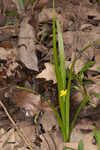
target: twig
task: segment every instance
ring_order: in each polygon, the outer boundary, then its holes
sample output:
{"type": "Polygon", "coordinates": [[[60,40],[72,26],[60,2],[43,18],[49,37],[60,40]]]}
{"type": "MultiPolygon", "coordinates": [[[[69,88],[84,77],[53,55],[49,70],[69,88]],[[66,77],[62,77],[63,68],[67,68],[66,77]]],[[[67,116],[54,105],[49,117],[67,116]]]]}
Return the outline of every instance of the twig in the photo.
{"type": "Polygon", "coordinates": [[[4,110],[7,116],[15,128],[20,137],[22,138],[26,146],[31,150],[33,150],[25,136],[23,134],[17,126],[16,124],[8,112],[6,108],[0,99],[0,104],[4,110]]]}

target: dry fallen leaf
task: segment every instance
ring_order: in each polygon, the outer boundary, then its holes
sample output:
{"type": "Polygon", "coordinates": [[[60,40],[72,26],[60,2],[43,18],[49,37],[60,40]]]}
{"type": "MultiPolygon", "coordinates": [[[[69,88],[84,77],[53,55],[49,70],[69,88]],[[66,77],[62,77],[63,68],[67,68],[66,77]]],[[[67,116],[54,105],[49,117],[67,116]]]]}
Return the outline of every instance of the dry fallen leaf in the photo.
{"type": "Polygon", "coordinates": [[[37,78],[45,78],[47,80],[53,80],[55,84],[56,82],[56,77],[54,69],[54,65],[49,63],[45,63],[45,67],[46,67],[41,73],[37,75],[37,78]]]}
{"type": "Polygon", "coordinates": [[[95,80],[95,84],[87,85],[86,86],[87,91],[91,97],[90,103],[91,102],[93,105],[94,103],[96,107],[99,103],[100,105],[100,101],[99,98],[95,97],[93,93],[98,93],[99,95],[100,91],[100,77],[99,75],[99,79],[96,80],[96,77],[95,80]]]}
{"type": "Polygon", "coordinates": [[[4,41],[0,42],[0,47],[2,47],[6,49],[10,49],[14,47],[13,46],[11,42],[9,41],[4,41]]]}
{"type": "MultiPolygon", "coordinates": [[[[38,22],[41,23],[46,22],[49,23],[47,22],[52,21],[53,17],[53,13],[52,8],[45,8],[39,13],[39,17],[38,22]]],[[[60,14],[56,12],[55,14],[56,18],[60,21],[61,25],[61,29],[63,29],[64,22],[66,21],[64,17],[60,14]]],[[[47,0],[45,0],[45,1],[46,1],[47,0]]]]}
{"type": "Polygon", "coordinates": [[[15,145],[16,143],[15,138],[14,129],[10,129],[12,130],[9,130],[9,132],[6,132],[0,139],[0,150],[6,150],[11,149],[9,150],[14,150],[15,145]]]}
{"type": "Polygon", "coordinates": [[[70,142],[68,143],[62,143],[57,145],[57,147],[58,149],[56,150],[63,150],[64,148],[65,147],[69,148],[73,150],[77,150],[78,148],[78,142],[70,142]]]}
{"type": "Polygon", "coordinates": [[[32,26],[28,23],[29,19],[30,18],[25,17],[21,24],[19,35],[19,44],[18,42],[19,47],[18,51],[19,59],[27,68],[33,70],[38,71],[38,62],[37,57],[35,51],[36,50],[35,41],[36,37],[35,39],[35,32],[32,26]]]}
{"type": "Polygon", "coordinates": [[[83,142],[84,146],[84,150],[87,150],[89,146],[89,149],[92,150],[97,150],[97,145],[95,145],[92,143],[93,139],[93,135],[94,136],[92,131],[90,132],[87,131],[90,130],[91,130],[91,124],[93,123],[86,120],[81,120],[81,122],[76,124],[72,131],[71,138],[69,143],[64,143],[62,142],[56,143],[58,150],[62,150],[64,147],[68,147],[73,149],[76,150],[78,149],[78,145],[81,139],[83,142]]]}
{"type": "Polygon", "coordinates": [[[7,50],[1,47],[0,48],[0,59],[2,60],[6,60],[7,54],[7,50]]]}
{"type": "Polygon", "coordinates": [[[49,133],[43,133],[45,134],[41,134],[40,137],[42,140],[41,146],[41,150],[56,150],[56,146],[54,140],[52,138],[49,133]]]}
{"type": "MultiPolygon", "coordinates": [[[[63,33],[63,39],[65,44],[66,45],[64,46],[69,45],[69,49],[65,49],[65,54],[69,53],[69,51],[75,52],[75,49],[81,50],[81,49],[85,48],[85,47],[93,42],[94,42],[94,38],[95,36],[95,41],[100,41],[100,38],[99,27],[95,27],[92,31],[93,32],[85,32],[81,31],[77,32],[73,31],[72,33],[72,31],[68,31],[63,33]]],[[[87,56],[91,61],[93,57],[96,50],[96,49],[97,48],[91,47],[88,49],[82,54],[83,58],[84,56],[83,54],[85,54],[87,60],[87,56]]],[[[98,52],[98,49],[97,50],[98,52]]]]}
{"type": "Polygon", "coordinates": [[[42,102],[40,96],[41,95],[36,95],[27,91],[16,91],[18,92],[14,92],[14,98],[16,104],[18,104],[16,105],[22,109],[23,108],[24,108],[26,112],[26,116],[27,116],[31,117],[29,116],[34,116],[37,112],[41,110],[46,111],[51,111],[50,107],[49,107],[47,102],[42,102]]]}
{"type": "MultiPolygon", "coordinates": [[[[46,67],[43,71],[36,76],[36,78],[45,78],[47,81],[52,80],[53,80],[54,83],[58,82],[56,80],[56,76],[54,68],[54,65],[49,63],[45,63],[45,67],[46,67]]],[[[75,73],[79,73],[79,72],[84,65],[85,65],[86,61],[84,58],[84,61],[78,59],[76,62],[76,64],[74,68],[75,73]]],[[[66,68],[67,71],[67,68],[70,68],[72,63],[71,61],[67,61],[65,62],[66,68]]]]}
{"type": "MultiPolygon", "coordinates": [[[[89,148],[89,149],[93,150],[97,150],[98,149],[96,144],[95,146],[92,142],[93,138],[93,136],[94,136],[92,132],[92,131],[89,133],[84,133],[83,131],[83,133],[79,130],[81,129],[78,129],[74,128],[72,132],[71,139],[71,141],[72,143],[77,142],[79,143],[80,140],[82,140],[84,145],[84,150],[87,150],[88,146],[89,148]],[[74,139],[72,142],[72,137],[74,139]]],[[[70,143],[69,142],[69,144],[70,144],[70,143]]]]}
{"type": "Polygon", "coordinates": [[[26,115],[28,116],[32,116],[37,112],[39,111],[39,106],[41,102],[40,97],[39,95],[36,95],[27,91],[19,91],[14,93],[14,98],[17,105],[18,106],[21,108],[24,108],[26,111],[26,115]]]}
{"type": "Polygon", "coordinates": [[[12,76],[14,75],[15,71],[15,70],[18,66],[18,63],[16,61],[17,51],[16,53],[16,48],[14,49],[7,50],[1,47],[0,48],[0,60],[6,60],[6,65],[7,67],[4,66],[0,69],[3,70],[1,69],[5,70],[6,75],[7,77],[12,76]]]}
{"type": "MultiPolygon", "coordinates": [[[[17,123],[17,127],[18,126],[20,130],[23,134],[28,140],[31,145],[32,146],[33,146],[36,139],[36,126],[32,124],[31,126],[30,123],[25,121],[20,121],[22,122],[17,123]]],[[[16,136],[16,142],[20,144],[22,144],[23,147],[24,145],[24,144],[22,140],[17,133],[18,132],[15,132],[16,136]]]]}
{"type": "Polygon", "coordinates": [[[19,14],[23,13],[23,12],[20,7],[18,0],[12,0],[12,1],[16,6],[17,10],[19,14]]]}
{"type": "Polygon", "coordinates": [[[0,27],[4,26],[6,24],[7,20],[6,16],[5,16],[0,13],[0,27]]]}
{"type": "MultiPolygon", "coordinates": [[[[88,58],[87,57],[84,57],[77,59],[74,66],[74,69],[73,69],[76,74],[78,74],[82,68],[83,66],[84,68],[84,65],[88,62],[88,58]]],[[[66,69],[69,68],[70,70],[72,63],[72,61],[67,61],[65,62],[66,68],[66,69]]]]}
{"type": "Polygon", "coordinates": [[[58,123],[55,115],[54,112],[48,112],[50,111],[46,112],[45,112],[42,117],[41,119],[40,117],[39,123],[42,124],[43,128],[45,131],[46,132],[50,132],[54,126],[56,129],[59,128],[58,125],[58,123]]]}
{"type": "MultiPolygon", "coordinates": [[[[27,149],[23,141],[20,136],[19,136],[17,131],[14,129],[13,128],[8,131],[5,131],[5,130],[1,128],[0,133],[0,150],[16,150],[14,149],[19,150],[27,150],[27,149]]],[[[31,125],[24,124],[26,123],[24,121],[23,125],[21,121],[19,124],[20,131],[24,134],[23,135],[28,138],[31,145],[31,146],[35,147],[35,150],[40,150],[34,143],[34,142],[36,138],[36,133],[35,126],[31,125]]]]}
{"type": "Polygon", "coordinates": [[[40,0],[35,8],[36,9],[43,9],[48,2],[48,0],[40,0]]]}
{"type": "Polygon", "coordinates": [[[100,66],[100,53],[98,53],[95,57],[95,65],[94,63],[93,67],[89,68],[89,70],[97,71],[98,73],[98,69],[100,66]]]}
{"type": "Polygon", "coordinates": [[[74,71],[77,75],[81,70],[83,66],[84,68],[84,66],[88,61],[87,57],[83,57],[81,58],[76,60],[74,68],[74,71]]]}

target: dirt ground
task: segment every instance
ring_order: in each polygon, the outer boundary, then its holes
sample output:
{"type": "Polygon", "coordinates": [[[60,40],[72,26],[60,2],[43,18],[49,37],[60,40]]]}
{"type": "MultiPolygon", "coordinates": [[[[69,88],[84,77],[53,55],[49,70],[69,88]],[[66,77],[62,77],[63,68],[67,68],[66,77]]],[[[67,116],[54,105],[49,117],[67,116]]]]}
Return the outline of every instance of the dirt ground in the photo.
{"type": "MultiPolygon", "coordinates": [[[[84,73],[84,83],[87,81],[92,84],[86,84],[86,89],[91,97],[91,99],[88,104],[84,107],[79,115],[78,119],[72,132],[70,143],[64,143],[55,115],[48,105],[44,98],[48,99],[51,104],[58,108],[58,98],[56,78],[54,70],[53,60],[52,21],[52,0],[43,0],[37,1],[33,4],[28,0],[23,0],[25,8],[23,11],[20,7],[17,0],[1,0],[0,3],[0,150],[28,150],[26,149],[35,150],[63,150],[66,145],[73,150],[77,150],[79,141],[82,139],[84,144],[84,150],[97,150],[97,147],[91,127],[92,124],[100,131],[100,95],[98,98],[93,95],[94,92],[100,94],[100,45],[97,45],[86,50],[76,62],[74,69],[74,73],[78,74],[83,66],[90,61],[96,62],[84,73]],[[38,92],[32,93],[31,89],[38,92]],[[19,86],[23,89],[18,88],[19,86]]],[[[78,53],[83,48],[95,41],[100,41],[100,3],[96,0],[55,0],[56,17],[60,22],[63,37],[65,53],[66,64],[70,64],[73,58],[73,54],[78,53]]],[[[73,88],[74,85],[78,85],[76,81],[72,80],[71,95],[70,121],[72,121],[74,115],[83,98],[80,92],[73,88]]],[[[69,69],[67,65],[66,69],[69,69]]]]}

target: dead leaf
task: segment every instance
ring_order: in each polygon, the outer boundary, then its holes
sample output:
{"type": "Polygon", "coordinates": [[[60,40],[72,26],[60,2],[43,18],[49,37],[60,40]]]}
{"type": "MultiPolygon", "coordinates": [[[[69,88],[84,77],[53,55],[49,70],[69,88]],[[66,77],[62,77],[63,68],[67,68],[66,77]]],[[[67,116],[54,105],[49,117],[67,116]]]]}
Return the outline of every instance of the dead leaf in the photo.
{"type": "Polygon", "coordinates": [[[49,107],[47,102],[42,102],[40,96],[41,95],[36,95],[27,91],[18,91],[14,93],[14,99],[18,107],[22,108],[20,109],[24,108],[26,112],[26,116],[30,116],[28,117],[34,116],[37,112],[41,110],[46,111],[51,111],[50,107],[49,107]]]}
{"type": "Polygon", "coordinates": [[[48,111],[44,113],[42,117],[41,119],[40,117],[39,123],[42,124],[43,128],[45,131],[46,132],[50,131],[49,132],[51,131],[54,126],[56,129],[59,128],[58,125],[58,123],[55,115],[54,112],[50,112],[48,111]]]}
{"type": "MultiPolygon", "coordinates": [[[[36,139],[36,126],[32,124],[33,125],[29,125],[31,124],[24,121],[22,121],[17,124],[17,125],[22,133],[23,133],[23,134],[28,140],[30,144],[31,142],[31,147],[33,143],[33,146],[36,139]]],[[[24,146],[24,144],[22,140],[17,133],[18,132],[15,132],[16,142],[20,144],[22,143],[22,146],[24,146]]]]}
{"type": "Polygon", "coordinates": [[[16,144],[14,132],[14,129],[10,129],[12,130],[9,130],[9,132],[6,132],[0,139],[1,143],[0,141],[0,149],[3,150],[8,150],[6,149],[14,150],[15,144],[16,144]]]}
{"type": "Polygon", "coordinates": [[[71,138],[69,143],[64,143],[62,139],[60,138],[62,138],[61,133],[59,134],[58,135],[57,131],[52,135],[57,147],[57,150],[63,150],[65,146],[66,147],[71,148],[75,150],[79,149],[78,148],[79,141],[82,140],[84,145],[84,150],[87,150],[87,147],[91,148],[91,150],[97,150],[97,146],[92,144],[93,135],[92,131],[88,133],[88,129],[92,129],[90,128],[91,126],[91,122],[88,122],[87,120],[83,122],[83,120],[81,123],[77,123],[73,130],[72,131],[71,138]],[[87,131],[86,133],[85,133],[81,131],[82,129],[86,131],[87,131]]]}
{"type": "Polygon", "coordinates": [[[95,106],[98,106],[96,105],[100,103],[100,100],[96,97],[95,97],[93,93],[98,93],[99,95],[100,91],[100,78],[96,80],[95,79],[95,84],[87,85],[86,86],[87,91],[91,97],[90,103],[91,102],[93,104],[95,104],[95,106]]]}
{"type": "MultiPolygon", "coordinates": [[[[88,58],[86,56],[82,57],[84,56],[80,57],[80,58],[76,60],[74,67],[74,69],[73,69],[76,74],[78,74],[81,70],[84,65],[88,62],[88,58]]],[[[67,61],[65,62],[66,68],[67,70],[67,68],[70,69],[72,64],[73,58],[71,61],[67,61]]],[[[73,51],[72,54],[73,56],[73,51]]]]}
{"type": "Polygon", "coordinates": [[[40,97],[39,95],[36,95],[32,93],[25,91],[18,91],[20,92],[15,92],[14,94],[14,98],[17,105],[19,107],[22,109],[23,107],[26,111],[26,115],[29,116],[33,116],[35,114],[37,114],[35,113],[39,111],[39,106],[41,102],[40,97]]]}
{"type": "Polygon", "coordinates": [[[82,24],[80,28],[80,30],[85,31],[85,30],[89,30],[93,28],[93,25],[92,25],[88,23],[84,24],[82,24]]]}
{"type": "Polygon", "coordinates": [[[95,64],[90,68],[88,69],[90,70],[97,71],[98,73],[98,69],[100,66],[100,53],[98,53],[95,57],[95,64]]]}
{"type": "MultiPolygon", "coordinates": [[[[45,63],[45,67],[46,67],[43,71],[36,76],[36,78],[45,78],[47,81],[52,80],[53,80],[54,83],[58,82],[56,80],[56,76],[55,72],[54,65],[49,63],[45,63]]],[[[74,68],[75,73],[79,73],[79,72],[86,63],[88,61],[85,59],[83,59],[83,56],[82,58],[77,60],[74,68]]],[[[72,61],[66,61],[65,63],[66,67],[66,71],[68,67],[70,69],[72,62],[72,61]]]]}
{"type": "Polygon", "coordinates": [[[88,63],[88,59],[85,55],[85,57],[82,56],[81,58],[76,60],[74,68],[74,71],[77,75],[79,73],[84,66],[85,65],[88,63]]]}
{"type": "MultiPolygon", "coordinates": [[[[65,49],[65,54],[69,53],[69,51],[75,52],[76,49],[80,50],[82,49],[93,42],[94,42],[94,38],[95,36],[95,41],[99,41],[100,39],[99,27],[94,27],[96,28],[91,31],[93,32],[85,32],[81,31],[77,32],[73,31],[72,33],[72,31],[64,32],[63,34],[63,38],[65,45],[66,48],[66,45],[69,45],[70,49],[65,49]]],[[[88,49],[82,54],[84,58],[84,54],[87,58],[88,57],[89,60],[93,60],[92,59],[96,50],[96,48],[92,47],[88,49]]]]}
{"type": "Polygon", "coordinates": [[[16,59],[17,55],[16,48],[14,49],[7,50],[1,47],[0,48],[0,59],[2,60],[6,60],[6,67],[4,66],[1,67],[1,70],[4,72],[5,71],[6,76],[9,77],[14,75],[15,74],[15,70],[18,66],[18,62],[17,64],[16,59]]]}
{"type": "Polygon", "coordinates": [[[12,0],[12,1],[16,6],[17,10],[19,14],[23,13],[20,7],[18,0],[12,0]]]}
{"type": "Polygon", "coordinates": [[[44,133],[46,134],[41,134],[40,137],[42,140],[41,146],[41,150],[56,150],[56,146],[52,138],[49,133],[44,133]]]}
{"type": "Polygon", "coordinates": [[[100,13],[96,10],[98,9],[93,9],[91,10],[90,8],[90,10],[86,12],[87,17],[88,16],[92,16],[93,18],[93,20],[97,20],[97,18],[100,22],[100,13]]]}
{"type": "Polygon", "coordinates": [[[56,82],[56,77],[54,69],[54,65],[49,63],[45,63],[45,67],[46,67],[41,73],[37,75],[37,78],[44,78],[48,81],[49,80],[53,80],[55,84],[56,82]]]}
{"type": "Polygon", "coordinates": [[[35,8],[36,9],[43,9],[48,2],[48,0],[40,0],[35,8]]]}
{"type": "MultiPolygon", "coordinates": [[[[16,150],[14,149],[19,150],[27,150],[26,145],[24,145],[23,141],[19,136],[17,131],[14,130],[16,129],[11,128],[13,129],[11,129],[8,131],[6,131],[3,129],[0,130],[0,150],[16,150]]],[[[20,123],[19,122],[20,130],[23,134],[24,136],[28,138],[31,144],[31,146],[35,147],[35,150],[39,150],[37,146],[33,143],[35,140],[36,136],[35,131],[36,133],[35,128],[36,127],[32,125],[28,125],[28,127],[25,123],[24,121],[24,124],[20,123]]]]}
{"type": "MultiPolygon", "coordinates": [[[[87,150],[88,146],[89,148],[89,149],[93,150],[97,150],[97,148],[98,150],[97,145],[92,144],[92,140],[94,135],[93,135],[92,131],[89,133],[82,133],[78,127],[78,129],[74,128],[71,135],[71,142],[73,143],[74,142],[78,142],[78,144],[80,140],[82,140],[84,145],[84,150],[87,150]],[[72,140],[73,137],[74,140],[72,140]]],[[[70,143],[69,144],[70,146],[70,143]]],[[[66,145],[67,145],[67,144],[66,143],[66,145]]]]}
{"type": "Polygon", "coordinates": [[[18,52],[19,60],[29,69],[33,70],[38,71],[38,62],[37,57],[35,51],[36,50],[35,41],[36,37],[35,39],[35,32],[32,26],[28,23],[29,19],[30,18],[25,17],[21,24],[19,35],[19,44],[18,42],[19,47],[18,52]]]}
{"type": "Polygon", "coordinates": [[[7,20],[6,16],[5,16],[0,13],[0,27],[4,26],[5,25],[7,20]]]}
{"type": "Polygon", "coordinates": [[[11,42],[9,41],[3,41],[0,43],[0,47],[2,47],[6,49],[10,49],[14,47],[13,46],[11,42]]]}
{"type": "Polygon", "coordinates": [[[78,148],[78,142],[71,142],[67,143],[61,143],[57,145],[58,149],[56,150],[63,150],[64,148],[65,147],[75,150],[79,149],[78,148]]]}
{"type": "MultiPolygon", "coordinates": [[[[52,8],[45,8],[40,12],[38,22],[40,23],[52,21],[53,17],[53,13],[52,8]]],[[[55,15],[57,19],[58,19],[61,24],[61,29],[63,29],[64,21],[66,21],[64,17],[60,14],[56,12],[55,15]]]]}
{"type": "Polygon", "coordinates": [[[6,60],[7,54],[7,50],[3,49],[5,48],[0,47],[0,59],[5,60],[6,60]]]}

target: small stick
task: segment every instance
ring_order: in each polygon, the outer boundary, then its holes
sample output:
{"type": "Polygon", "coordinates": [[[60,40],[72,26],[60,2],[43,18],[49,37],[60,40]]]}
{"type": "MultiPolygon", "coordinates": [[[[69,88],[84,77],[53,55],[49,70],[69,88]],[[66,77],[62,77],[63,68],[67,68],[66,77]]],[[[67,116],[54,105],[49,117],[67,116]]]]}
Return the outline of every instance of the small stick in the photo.
{"type": "Polygon", "coordinates": [[[26,146],[31,150],[33,150],[28,141],[27,139],[26,141],[26,138],[17,126],[16,124],[8,112],[6,108],[0,99],[0,105],[1,105],[5,112],[5,113],[13,125],[17,131],[17,132],[19,135],[23,140],[26,146]]]}

